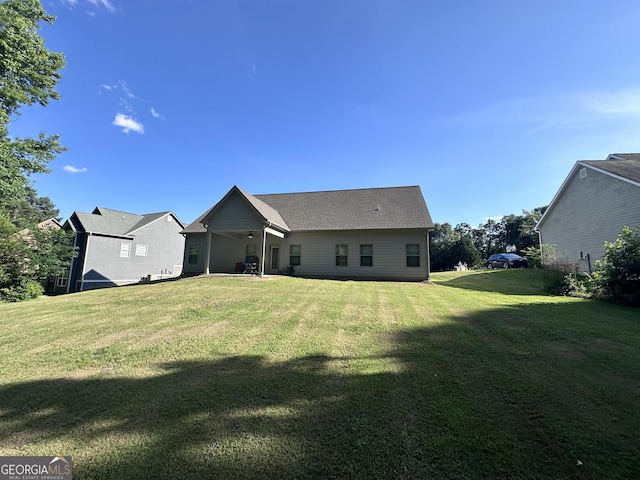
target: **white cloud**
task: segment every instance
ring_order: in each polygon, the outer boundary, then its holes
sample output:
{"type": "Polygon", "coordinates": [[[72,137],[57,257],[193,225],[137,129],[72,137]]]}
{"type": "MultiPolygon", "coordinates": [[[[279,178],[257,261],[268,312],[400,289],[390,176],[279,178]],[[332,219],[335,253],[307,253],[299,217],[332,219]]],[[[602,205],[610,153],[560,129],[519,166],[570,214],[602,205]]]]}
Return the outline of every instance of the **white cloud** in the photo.
{"type": "Polygon", "coordinates": [[[599,91],[572,93],[565,95],[511,98],[477,110],[462,113],[444,122],[449,125],[456,126],[476,127],[494,124],[526,125],[530,134],[548,130],[591,130],[618,129],[620,121],[628,126],[630,121],[640,123],[640,88],[630,88],[616,91],[603,92],[599,91]]]}
{"type": "Polygon", "coordinates": [[[112,124],[123,128],[123,133],[128,133],[132,130],[143,135],[144,131],[144,126],[131,117],[120,113],[117,113],[112,124]]]}
{"type": "Polygon", "coordinates": [[[150,109],[150,111],[153,117],[158,118],[161,116],[152,106],[150,109]]]}
{"type": "MultiPolygon", "coordinates": [[[[84,0],[84,3],[88,3],[98,8],[102,8],[103,7],[110,12],[116,12],[116,8],[113,5],[110,0],[84,0]]],[[[79,0],[60,0],[62,4],[66,4],[73,8],[79,4],[79,0]]],[[[95,12],[87,11],[87,15],[95,16],[95,12]]]]}
{"type": "Polygon", "coordinates": [[[63,170],[70,173],[82,173],[87,172],[87,168],[85,167],[78,168],[70,165],[67,165],[63,167],[63,170]]]}
{"type": "Polygon", "coordinates": [[[115,7],[111,4],[109,0],[86,0],[90,3],[98,7],[102,6],[104,7],[111,12],[115,12],[116,11],[115,7]]]}

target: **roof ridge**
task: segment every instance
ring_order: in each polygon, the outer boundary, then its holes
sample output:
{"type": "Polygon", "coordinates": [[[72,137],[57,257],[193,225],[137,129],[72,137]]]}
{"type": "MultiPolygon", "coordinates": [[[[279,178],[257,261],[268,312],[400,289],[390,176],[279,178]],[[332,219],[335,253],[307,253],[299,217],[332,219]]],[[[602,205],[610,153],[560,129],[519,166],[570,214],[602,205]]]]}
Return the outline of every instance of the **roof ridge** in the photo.
{"type": "Polygon", "coordinates": [[[289,192],[271,193],[253,194],[254,197],[266,196],[281,195],[311,194],[327,193],[344,192],[366,191],[379,190],[404,189],[402,188],[419,188],[419,185],[406,185],[402,186],[382,187],[361,188],[341,189],[328,190],[312,191],[289,192]]]}

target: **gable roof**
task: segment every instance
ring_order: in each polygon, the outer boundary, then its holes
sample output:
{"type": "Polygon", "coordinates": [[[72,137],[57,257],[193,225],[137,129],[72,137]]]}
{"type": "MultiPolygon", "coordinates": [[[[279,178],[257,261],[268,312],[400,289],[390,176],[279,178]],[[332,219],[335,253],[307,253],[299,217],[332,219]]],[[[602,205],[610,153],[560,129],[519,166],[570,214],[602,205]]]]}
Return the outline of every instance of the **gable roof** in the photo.
{"type": "Polygon", "coordinates": [[[250,195],[235,185],[221,201],[208,210],[185,229],[184,233],[206,232],[203,224],[232,192],[239,192],[265,220],[285,231],[341,230],[362,229],[384,229],[433,228],[433,222],[419,186],[360,189],[291,193],[250,195]]]}
{"type": "Polygon", "coordinates": [[[198,218],[183,230],[183,233],[191,233],[206,232],[204,225],[211,216],[224,205],[228,198],[234,194],[238,194],[245,199],[245,200],[266,223],[270,223],[280,229],[286,232],[290,231],[290,229],[285,221],[277,210],[235,185],[222,199],[211,208],[198,217],[198,218]]]}
{"type": "Polygon", "coordinates": [[[569,174],[553,198],[547,209],[538,222],[535,228],[538,230],[540,225],[542,224],[578,170],[582,168],[588,168],[599,172],[617,179],[640,187],[640,154],[611,154],[604,160],[584,160],[576,162],[569,174]]]}
{"type": "Polygon", "coordinates": [[[92,213],[74,212],[72,216],[65,224],[85,232],[114,236],[125,237],[130,236],[133,232],[154,221],[167,215],[173,216],[181,227],[185,226],[171,211],[140,215],[101,207],[96,207],[92,213]],[[74,217],[77,221],[71,221],[74,217]]]}

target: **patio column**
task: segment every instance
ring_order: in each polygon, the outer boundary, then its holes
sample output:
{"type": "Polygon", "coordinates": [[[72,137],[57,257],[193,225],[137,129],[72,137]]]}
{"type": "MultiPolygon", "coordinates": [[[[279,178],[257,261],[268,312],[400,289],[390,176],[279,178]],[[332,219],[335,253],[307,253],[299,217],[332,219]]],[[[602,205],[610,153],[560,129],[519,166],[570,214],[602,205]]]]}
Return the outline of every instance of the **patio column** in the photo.
{"type": "Polygon", "coordinates": [[[266,235],[267,233],[265,228],[263,228],[262,233],[263,231],[262,240],[262,245],[261,266],[261,276],[264,276],[265,268],[265,264],[266,244],[266,235]]]}
{"type": "Polygon", "coordinates": [[[205,268],[205,272],[204,272],[207,276],[210,272],[210,265],[211,249],[211,245],[212,233],[209,231],[207,231],[206,238],[207,245],[206,246],[205,268]]]}

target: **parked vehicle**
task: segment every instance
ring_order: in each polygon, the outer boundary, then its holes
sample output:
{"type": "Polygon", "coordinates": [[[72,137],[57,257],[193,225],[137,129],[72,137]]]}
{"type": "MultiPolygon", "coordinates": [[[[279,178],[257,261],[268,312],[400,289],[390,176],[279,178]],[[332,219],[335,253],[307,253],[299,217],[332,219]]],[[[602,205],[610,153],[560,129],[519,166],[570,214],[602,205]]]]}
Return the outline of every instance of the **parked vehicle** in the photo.
{"type": "Polygon", "coordinates": [[[528,268],[528,260],[524,257],[511,253],[501,253],[499,254],[495,254],[490,256],[486,264],[487,268],[491,269],[496,268],[528,268]]]}

